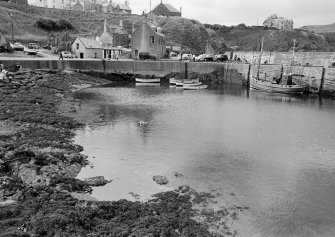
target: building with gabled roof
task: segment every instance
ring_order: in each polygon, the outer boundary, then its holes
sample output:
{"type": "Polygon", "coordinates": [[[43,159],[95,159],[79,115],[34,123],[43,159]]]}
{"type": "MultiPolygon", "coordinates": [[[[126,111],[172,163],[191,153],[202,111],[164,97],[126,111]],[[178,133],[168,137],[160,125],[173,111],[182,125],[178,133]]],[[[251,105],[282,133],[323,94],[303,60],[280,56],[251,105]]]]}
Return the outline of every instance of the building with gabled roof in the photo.
{"type": "Polygon", "coordinates": [[[160,28],[145,21],[143,21],[136,29],[132,34],[131,40],[132,52],[132,57],[133,59],[137,59],[139,58],[139,54],[143,52],[149,53],[156,56],[157,60],[165,57],[166,49],[166,38],[164,34],[163,35],[160,28]]]}
{"type": "Polygon", "coordinates": [[[169,4],[165,4],[161,1],[161,3],[152,10],[152,13],[158,16],[175,17],[181,17],[181,11],[178,11],[176,8],[169,4]]]}
{"type": "Polygon", "coordinates": [[[125,0],[125,4],[117,4],[117,8],[116,6],[118,12],[123,12],[131,14],[131,10],[132,11],[130,7],[129,8],[129,4],[127,0],[125,0]]]}
{"type": "Polygon", "coordinates": [[[116,9],[117,5],[112,2],[112,0],[111,0],[109,1],[108,1],[102,4],[102,6],[103,12],[108,13],[116,12],[116,9]]]}
{"type": "Polygon", "coordinates": [[[99,40],[98,40],[102,47],[113,47],[113,39],[112,35],[108,32],[107,20],[105,17],[104,24],[104,30],[102,34],[99,38],[99,40]]]}
{"type": "Polygon", "coordinates": [[[102,58],[103,56],[103,49],[101,45],[94,39],[91,38],[77,37],[72,44],[72,51],[76,58],[102,58]]]}

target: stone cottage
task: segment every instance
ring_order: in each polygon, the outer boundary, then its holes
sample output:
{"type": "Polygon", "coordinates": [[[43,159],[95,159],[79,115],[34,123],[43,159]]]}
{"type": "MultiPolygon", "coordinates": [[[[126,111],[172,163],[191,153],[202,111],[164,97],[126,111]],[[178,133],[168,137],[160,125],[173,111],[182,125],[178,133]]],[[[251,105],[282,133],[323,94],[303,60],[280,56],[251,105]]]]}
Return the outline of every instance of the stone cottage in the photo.
{"type": "Polygon", "coordinates": [[[132,42],[131,41],[132,49],[132,58],[134,59],[138,59],[141,52],[146,52],[155,55],[157,59],[160,59],[164,57],[166,52],[166,39],[160,28],[152,24],[145,21],[142,21],[139,27],[132,33],[132,38],[131,36],[132,42]]]}
{"type": "Polygon", "coordinates": [[[94,39],[81,37],[77,37],[73,43],[72,46],[72,51],[75,56],[75,57],[80,58],[99,58],[99,59],[103,58],[103,50],[101,45],[94,39]]]}

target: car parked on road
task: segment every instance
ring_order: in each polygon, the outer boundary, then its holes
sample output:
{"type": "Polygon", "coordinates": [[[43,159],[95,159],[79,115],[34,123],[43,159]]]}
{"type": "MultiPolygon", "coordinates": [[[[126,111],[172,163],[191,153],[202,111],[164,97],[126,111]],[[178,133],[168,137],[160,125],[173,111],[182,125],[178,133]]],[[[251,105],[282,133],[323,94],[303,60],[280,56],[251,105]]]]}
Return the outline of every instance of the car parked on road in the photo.
{"type": "Polygon", "coordinates": [[[13,50],[19,51],[23,51],[25,47],[19,42],[17,42],[12,45],[11,46],[13,50]]]}
{"type": "Polygon", "coordinates": [[[227,61],[229,60],[227,55],[223,54],[219,54],[214,56],[214,61],[220,62],[227,61]]]}
{"type": "Polygon", "coordinates": [[[64,58],[74,58],[74,55],[67,51],[63,51],[61,52],[63,57],[64,58]]]}
{"type": "Polygon", "coordinates": [[[193,59],[193,55],[191,54],[189,54],[185,53],[187,54],[182,54],[182,61],[192,61],[193,59]]]}
{"type": "Polygon", "coordinates": [[[200,54],[202,55],[199,55],[195,57],[195,61],[202,62],[200,61],[204,61],[205,54],[200,54]]]}
{"type": "Polygon", "coordinates": [[[38,45],[35,43],[29,43],[28,46],[29,49],[39,49],[40,48],[39,45],[38,45]]]}
{"type": "Polygon", "coordinates": [[[214,59],[214,55],[212,54],[206,54],[204,57],[204,61],[213,61],[214,59]]]}
{"type": "Polygon", "coordinates": [[[149,52],[143,52],[139,53],[139,59],[142,60],[156,60],[157,56],[156,58],[156,55],[148,53],[149,52]]]}

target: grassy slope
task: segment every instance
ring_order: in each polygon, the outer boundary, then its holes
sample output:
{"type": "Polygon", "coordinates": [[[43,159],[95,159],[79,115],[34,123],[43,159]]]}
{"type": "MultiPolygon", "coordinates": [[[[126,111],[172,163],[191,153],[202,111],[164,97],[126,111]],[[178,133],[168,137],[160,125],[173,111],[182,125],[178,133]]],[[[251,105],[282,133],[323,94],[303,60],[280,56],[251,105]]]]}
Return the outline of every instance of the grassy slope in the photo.
{"type": "Polygon", "coordinates": [[[303,29],[316,32],[317,33],[335,33],[335,21],[334,23],[327,25],[311,25],[302,27],[302,29],[303,29]]]}
{"type": "MultiPolygon", "coordinates": [[[[299,30],[289,31],[267,30],[249,27],[226,27],[223,31],[215,29],[211,29],[207,28],[202,24],[194,20],[190,20],[183,18],[159,18],[157,20],[168,40],[191,48],[192,52],[200,53],[204,52],[206,41],[210,42],[214,48],[219,49],[223,43],[229,46],[239,46],[239,50],[259,50],[259,43],[262,37],[265,39],[265,50],[288,51],[293,43],[293,39],[297,39],[299,49],[306,51],[314,50],[319,51],[328,51],[332,49],[325,39],[333,39],[333,37],[327,37],[305,31],[299,30]]],[[[23,42],[38,41],[46,41],[48,33],[39,29],[34,25],[37,19],[42,18],[49,18],[55,20],[63,19],[69,21],[77,30],[70,33],[74,36],[78,35],[91,36],[100,35],[103,27],[103,21],[106,17],[109,22],[116,25],[122,19],[127,30],[131,33],[132,23],[136,23],[144,18],[138,15],[120,14],[117,13],[113,14],[80,12],[52,9],[40,8],[4,2],[0,1],[0,31],[4,33],[7,38],[11,39],[11,19],[8,13],[13,14],[15,39],[23,42]]]]}

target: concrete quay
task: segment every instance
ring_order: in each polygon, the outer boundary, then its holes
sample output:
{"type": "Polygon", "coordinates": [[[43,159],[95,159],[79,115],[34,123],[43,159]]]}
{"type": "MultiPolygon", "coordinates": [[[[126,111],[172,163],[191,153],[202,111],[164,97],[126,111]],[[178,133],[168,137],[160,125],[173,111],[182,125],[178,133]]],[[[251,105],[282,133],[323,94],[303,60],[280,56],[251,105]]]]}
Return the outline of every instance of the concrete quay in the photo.
{"type": "MultiPolygon", "coordinates": [[[[202,62],[161,61],[113,60],[78,60],[74,59],[64,60],[55,60],[37,59],[39,60],[9,58],[7,59],[0,59],[0,62],[6,67],[19,64],[24,68],[51,70],[75,70],[81,72],[91,72],[102,73],[106,75],[111,74],[131,74],[154,75],[159,77],[163,77],[172,72],[179,73],[184,73],[188,75],[191,73],[197,73],[201,74],[210,73],[217,71],[223,72],[226,76],[217,77],[226,83],[233,84],[247,84],[251,76],[256,74],[257,70],[257,65],[252,65],[244,63],[228,62],[230,63],[202,62]],[[223,80],[229,78],[231,74],[232,78],[227,81],[223,80]]],[[[303,79],[309,86],[310,92],[330,95],[335,96],[335,68],[319,66],[287,66],[279,64],[264,64],[260,66],[261,77],[272,79],[274,77],[279,77],[282,72],[285,73],[292,72],[306,75],[303,79]]]]}

